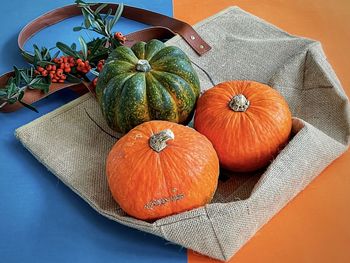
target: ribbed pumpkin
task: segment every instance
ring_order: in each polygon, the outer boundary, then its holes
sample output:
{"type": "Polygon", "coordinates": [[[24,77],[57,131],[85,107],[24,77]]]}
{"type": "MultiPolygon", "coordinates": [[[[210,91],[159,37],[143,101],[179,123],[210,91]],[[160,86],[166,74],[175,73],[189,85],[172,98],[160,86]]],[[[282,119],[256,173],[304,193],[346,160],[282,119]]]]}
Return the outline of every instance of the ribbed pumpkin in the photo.
{"type": "Polygon", "coordinates": [[[159,40],[152,40],[148,43],[142,42],[138,42],[131,48],[123,46],[117,47],[110,55],[98,79],[96,90],[97,97],[104,116],[109,126],[116,131],[124,133],[141,123],[151,120],[165,120],[178,123],[185,123],[189,120],[194,109],[195,104],[200,92],[199,81],[198,77],[189,59],[181,49],[173,46],[167,46],[159,40]]]}
{"type": "Polygon", "coordinates": [[[274,89],[264,84],[252,81],[229,81],[217,85],[204,93],[199,99],[197,105],[194,122],[195,129],[206,136],[213,144],[218,154],[221,166],[232,171],[244,172],[253,171],[268,165],[273,158],[277,155],[279,151],[288,141],[292,126],[291,113],[287,103],[283,97],[274,89]]]}
{"type": "Polygon", "coordinates": [[[165,121],[150,121],[137,126],[121,138],[113,147],[108,155],[106,167],[109,188],[114,198],[123,210],[133,217],[145,220],[151,220],[196,208],[210,202],[217,187],[219,171],[219,161],[216,153],[211,143],[207,138],[191,128],[178,124],[165,121]]]}

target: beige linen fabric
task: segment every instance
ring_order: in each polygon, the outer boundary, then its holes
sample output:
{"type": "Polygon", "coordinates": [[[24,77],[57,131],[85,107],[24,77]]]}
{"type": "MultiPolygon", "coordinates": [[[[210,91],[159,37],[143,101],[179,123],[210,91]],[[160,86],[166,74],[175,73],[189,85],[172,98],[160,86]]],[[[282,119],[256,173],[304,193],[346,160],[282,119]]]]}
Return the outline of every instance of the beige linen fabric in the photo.
{"type": "MultiPolygon", "coordinates": [[[[267,83],[282,93],[287,100],[293,113],[293,138],[265,171],[249,175],[233,174],[223,174],[225,180],[221,180],[212,203],[194,210],[161,219],[151,223],[137,220],[126,215],[114,201],[108,189],[105,173],[105,158],[116,140],[102,131],[91,120],[88,115],[107,131],[115,135],[106,125],[96,102],[92,96],[87,94],[56,110],[18,129],[16,135],[26,148],[55,175],[93,207],[98,212],[115,221],[162,237],[170,241],[208,256],[225,261],[231,258],[251,237],[261,227],[319,174],[322,170],[347,149],[350,127],[349,102],[336,76],[323,53],[320,43],[312,40],[293,36],[236,7],[231,7],[204,21],[194,27],[212,47],[212,51],[199,58],[180,37],[173,38],[167,43],[182,48],[196,64],[209,73],[215,83],[235,79],[248,79],[267,83]]],[[[202,70],[197,67],[203,91],[210,88],[212,84],[202,70]]]]}

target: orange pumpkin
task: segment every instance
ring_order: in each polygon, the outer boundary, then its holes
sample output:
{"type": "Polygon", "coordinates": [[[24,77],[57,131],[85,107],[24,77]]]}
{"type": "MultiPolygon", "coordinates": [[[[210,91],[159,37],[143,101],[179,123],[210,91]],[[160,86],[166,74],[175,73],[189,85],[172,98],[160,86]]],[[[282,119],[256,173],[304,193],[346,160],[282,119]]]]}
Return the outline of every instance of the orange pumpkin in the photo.
{"type": "Polygon", "coordinates": [[[120,139],[113,147],[108,155],[106,167],[109,188],[115,200],[125,212],[134,217],[144,220],[150,220],[159,218],[192,209],[206,204],[211,200],[217,187],[219,171],[219,161],[216,153],[211,143],[207,138],[191,128],[178,124],[165,121],[150,121],[137,126],[120,139]]]}
{"type": "Polygon", "coordinates": [[[205,92],[200,98],[197,105],[194,122],[195,129],[206,136],[213,144],[216,151],[219,157],[220,163],[223,167],[232,171],[245,172],[254,171],[269,164],[279,151],[288,141],[291,130],[292,123],[291,114],[287,103],[283,97],[274,89],[264,84],[252,81],[230,81],[221,83],[205,92]]]}

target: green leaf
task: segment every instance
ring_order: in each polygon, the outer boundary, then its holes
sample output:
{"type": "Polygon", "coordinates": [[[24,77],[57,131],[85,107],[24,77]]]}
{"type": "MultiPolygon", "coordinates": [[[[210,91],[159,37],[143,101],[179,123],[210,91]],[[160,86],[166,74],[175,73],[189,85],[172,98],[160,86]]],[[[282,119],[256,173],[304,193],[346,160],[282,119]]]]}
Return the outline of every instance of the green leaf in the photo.
{"type": "Polygon", "coordinates": [[[42,48],[42,53],[43,55],[42,56],[44,60],[50,60],[50,56],[49,51],[47,48],[42,48]]]}
{"type": "Polygon", "coordinates": [[[106,21],[110,15],[111,15],[113,10],[111,9],[113,8],[109,8],[108,12],[106,13],[104,17],[104,21],[106,21]]]}
{"type": "Polygon", "coordinates": [[[81,50],[85,61],[86,59],[87,61],[88,51],[87,45],[86,43],[84,39],[83,39],[80,35],[79,40],[81,46],[81,50]]]}
{"type": "Polygon", "coordinates": [[[34,56],[24,51],[20,54],[23,56],[23,57],[28,63],[33,64],[34,62],[34,56]]]}
{"type": "Polygon", "coordinates": [[[94,13],[90,8],[89,6],[91,5],[87,5],[87,6],[82,8],[82,11],[84,11],[91,16],[94,17],[95,14],[94,13]]]}
{"type": "Polygon", "coordinates": [[[55,63],[54,62],[44,61],[38,61],[37,64],[38,65],[42,67],[45,67],[47,65],[55,65],[55,63]]]}
{"type": "Polygon", "coordinates": [[[90,14],[84,9],[81,10],[84,18],[84,24],[85,28],[89,28],[91,25],[91,21],[90,14]]]}
{"type": "Polygon", "coordinates": [[[100,32],[97,33],[103,34],[103,30],[97,21],[92,21],[92,25],[100,32]]]}
{"type": "Polygon", "coordinates": [[[19,103],[20,103],[25,107],[31,110],[36,112],[37,114],[38,112],[38,111],[35,107],[24,102],[20,100],[19,99],[19,103]]]}
{"type": "Polygon", "coordinates": [[[71,83],[81,83],[82,81],[81,79],[71,74],[66,74],[67,77],[66,80],[71,83]]]}
{"type": "Polygon", "coordinates": [[[114,48],[120,46],[121,46],[120,42],[113,38],[110,38],[109,40],[113,46],[114,48]]]}
{"type": "Polygon", "coordinates": [[[52,56],[52,60],[58,57],[58,56],[60,52],[60,50],[59,50],[52,56]]]}
{"type": "Polygon", "coordinates": [[[45,83],[41,81],[39,81],[33,82],[33,81],[27,86],[29,86],[33,89],[41,90],[42,91],[46,93],[49,91],[50,83],[45,83]]]}
{"type": "Polygon", "coordinates": [[[93,57],[99,48],[101,47],[102,41],[101,39],[97,39],[92,42],[88,43],[88,47],[90,43],[90,47],[91,45],[92,44],[93,44],[91,48],[90,48],[91,52],[89,56],[88,57],[90,61],[92,56],[93,57]]]}
{"type": "Polygon", "coordinates": [[[124,6],[122,3],[117,5],[119,6],[118,7],[112,20],[112,23],[111,30],[113,27],[119,19],[123,12],[124,6]]]}
{"type": "Polygon", "coordinates": [[[8,99],[9,99],[18,91],[18,87],[14,84],[16,83],[11,82],[8,87],[7,92],[8,99]]]}
{"type": "Polygon", "coordinates": [[[30,79],[25,71],[21,70],[19,72],[22,78],[27,85],[30,81],[30,79]]]}
{"type": "Polygon", "coordinates": [[[91,54],[89,58],[89,61],[96,61],[96,62],[102,59],[107,59],[109,52],[107,48],[106,48],[103,50],[98,52],[92,53],[91,54]]]}
{"type": "Polygon", "coordinates": [[[61,42],[57,42],[56,45],[58,49],[59,49],[65,54],[69,56],[76,57],[81,57],[79,53],[74,50],[73,50],[67,45],[61,42]]]}
{"type": "Polygon", "coordinates": [[[101,4],[96,8],[95,13],[100,13],[102,10],[103,9],[107,6],[109,5],[106,3],[102,3],[104,4],[101,4]]]}
{"type": "Polygon", "coordinates": [[[80,5],[87,5],[84,1],[80,0],[76,0],[75,3],[75,4],[80,5]]]}
{"type": "Polygon", "coordinates": [[[74,43],[71,44],[71,49],[75,51],[76,51],[76,44],[74,43]]]}
{"type": "Polygon", "coordinates": [[[7,92],[3,89],[1,90],[0,88],[0,97],[3,97],[7,96],[7,92]]]}
{"type": "Polygon", "coordinates": [[[43,58],[39,49],[37,45],[34,44],[33,46],[34,48],[34,52],[35,56],[37,59],[38,60],[43,60],[43,58]]]}
{"type": "Polygon", "coordinates": [[[17,102],[17,98],[9,98],[11,99],[7,99],[6,102],[10,104],[13,104],[17,102]]]}
{"type": "Polygon", "coordinates": [[[80,31],[80,30],[84,29],[84,27],[78,26],[77,27],[73,27],[73,31],[76,32],[80,31]]]}
{"type": "Polygon", "coordinates": [[[15,66],[13,66],[14,70],[14,74],[15,84],[17,87],[20,85],[21,77],[19,69],[15,66]]]}
{"type": "Polygon", "coordinates": [[[18,99],[19,101],[23,99],[24,95],[24,90],[21,90],[18,96],[18,99]]]}
{"type": "Polygon", "coordinates": [[[112,19],[108,20],[106,22],[106,28],[109,36],[113,35],[112,34],[111,32],[112,26],[112,19]]]}

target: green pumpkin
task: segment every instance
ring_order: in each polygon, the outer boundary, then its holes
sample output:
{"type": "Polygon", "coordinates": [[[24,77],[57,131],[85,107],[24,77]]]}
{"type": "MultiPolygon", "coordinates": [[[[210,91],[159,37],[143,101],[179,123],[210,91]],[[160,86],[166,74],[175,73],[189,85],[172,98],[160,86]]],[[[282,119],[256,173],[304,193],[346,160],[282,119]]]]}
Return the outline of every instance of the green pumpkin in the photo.
{"type": "Polygon", "coordinates": [[[109,126],[114,130],[125,133],[134,127],[144,122],[152,120],[165,120],[178,123],[186,123],[190,118],[193,112],[197,98],[199,97],[200,89],[198,76],[193,68],[189,59],[181,49],[173,46],[167,46],[159,40],[152,40],[148,43],[142,42],[138,42],[131,48],[123,46],[117,47],[110,55],[104,67],[99,76],[96,89],[97,98],[105,118],[109,126]]]}

